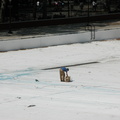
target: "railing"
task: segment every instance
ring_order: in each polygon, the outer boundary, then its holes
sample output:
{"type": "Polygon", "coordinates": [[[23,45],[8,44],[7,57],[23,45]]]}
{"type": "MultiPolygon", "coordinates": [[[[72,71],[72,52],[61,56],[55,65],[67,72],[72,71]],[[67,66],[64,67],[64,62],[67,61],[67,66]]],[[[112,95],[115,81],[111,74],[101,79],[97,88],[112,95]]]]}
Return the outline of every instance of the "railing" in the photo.
{"type": "Polygon", "coordinates": [[[91,33],[91,40],[95,40],[95,25],[91,24],[87,24],[85,27],[86,32],[87,31],[90,31],[91,33]]]}

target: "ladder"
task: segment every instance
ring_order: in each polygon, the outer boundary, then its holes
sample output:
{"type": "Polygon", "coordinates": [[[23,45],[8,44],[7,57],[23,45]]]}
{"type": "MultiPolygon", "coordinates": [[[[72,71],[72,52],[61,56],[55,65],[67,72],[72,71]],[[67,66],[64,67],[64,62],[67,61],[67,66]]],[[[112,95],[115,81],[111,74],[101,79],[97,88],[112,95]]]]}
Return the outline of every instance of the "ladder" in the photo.
{"type": "Polygon", "coordinates": [[[91,33],[91,40],[95,40],[95,26],[91,24],[87,24],[85,27],[86,32],[87,31],[90,31],[91,33]]]}

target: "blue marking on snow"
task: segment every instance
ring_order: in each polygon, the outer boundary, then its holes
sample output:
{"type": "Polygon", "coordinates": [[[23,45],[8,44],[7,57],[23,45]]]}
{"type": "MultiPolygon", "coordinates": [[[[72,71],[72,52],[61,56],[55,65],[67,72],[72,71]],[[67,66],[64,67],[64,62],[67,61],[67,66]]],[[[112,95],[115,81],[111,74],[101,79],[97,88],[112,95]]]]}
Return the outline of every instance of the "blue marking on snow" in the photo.
{"type": "Polygon", "coordinates": [[[105,93],[109,94],[110,95],[118,94],[117,95],[119,94],[120,96],[120,89],[113,88],[109,87],[99,86],[82,86],[72,85],[72,82],[68,83],[69,82],[53,82],[43,81],[39,80],[39,84],[47,86],[47,87],[50,86],[65,87],[67,87],[72,88],[70,87],[75,88],[73,89],[78,91],[76,92],[81,92],[82,89],[83,91],[83,89],[88,91],[89,92],[97,92],[98,94],[98,92],[102,94],[105,93]]]}
{"type": "Polygon", "coordinates": [[[29,69],[25,70],[17,71],[5,73],[0,73],[0,80],[12,80],[19,77],[28,76],[33,74],[34,72],[34,70],[32,69],[29,69]]]}
{"type": "Polygon", "coordinates": [[[31,73],[16,73],[18,74],[14,73],[16,74],[0,74],[0,80],[10,80],[15,78],[24,76],[31,75],[31,73]]]}
{"type": "Polygon", "coordinates": [[[109,88],[105,87],[107,88],[100,86],[102,87],[90,86],[85,86],[82,88],[86,89],[93,90],[101,92],[105,92],[113,94],[113,93],[117,93],[120,94],[120,90],[119,89],[109,88]]]}
{"type": "Polygon", "coordinates": [[[4,75],[5,74],[0,74],[0,80],[8,80],[14,78],[12,76],[4,75]]]}
{"type": "MultiPolygon", "coordinates": [[[[84,89],[85,91],[85,89],[88,90],[92,91],[96,92],[95,91],[103,93],[104,91],[104,93],[115,94],[120,94],[120,90],[118,89],[111,88],[102,86],[85,86],[81,85],[81,86],[72,85],[72,82],[68,83],[64,82],[60,83],[62,82],[45,81],[39,80],[40,81],[36,84],[39,84],[49,86],[55,86],[62,87],[60,86],[65,87],[69,87],[70,89],[71,85],[73,87],[80,92],[80,90],[84,89]],[[77,88],[78,87],[80,88],[77,88]]],[[[17,71],[12,72],[0,73],[0,80],[13,80],[17,78],[26,76],[30,76],[34,74],[37,74],[39,72],[40,74],[41,70],[39,69],[35,69],[29,68],[29,69],[17,71]]]]}

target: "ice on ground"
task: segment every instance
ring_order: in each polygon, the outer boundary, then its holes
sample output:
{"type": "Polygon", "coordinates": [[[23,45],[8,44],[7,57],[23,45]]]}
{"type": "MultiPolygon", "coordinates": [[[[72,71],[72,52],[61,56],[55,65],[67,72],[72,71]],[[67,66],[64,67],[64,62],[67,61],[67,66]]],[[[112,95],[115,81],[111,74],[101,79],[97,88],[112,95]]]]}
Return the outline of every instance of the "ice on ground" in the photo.
{"type": "Polygon", "coordinates": [[[76,44],[56,46],[50,47],[33,49],[14,51],[5,52],[0,54],[0,119],[3,120],[41,120],[91,120],[107,120],[119,120],[120,118],[120,62],[120,41],[114,40],[109,40],[111,41],[95,42],[80,44],[76,44]],[[69,66],[69,74],[72,78],[72,82],[60,82],[59,77],[59,66],[69,66]],[[53,69],[44,70],[48,68],[57,68],[53,69]],[[76,64],[82,64],[77,66],[76,64]],[[94,64],[87,64],[92,63],[94,64]]]}

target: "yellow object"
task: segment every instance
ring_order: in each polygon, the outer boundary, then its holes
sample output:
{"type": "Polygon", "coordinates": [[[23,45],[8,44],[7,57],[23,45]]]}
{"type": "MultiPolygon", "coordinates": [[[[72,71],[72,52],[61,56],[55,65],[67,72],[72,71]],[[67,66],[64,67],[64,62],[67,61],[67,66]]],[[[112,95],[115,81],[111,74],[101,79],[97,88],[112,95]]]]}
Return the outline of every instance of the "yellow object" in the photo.
{"type": "Polygon", "coordinates": [[[70,82],[70,76],[66,76],[65,82],[70,82]]]}

